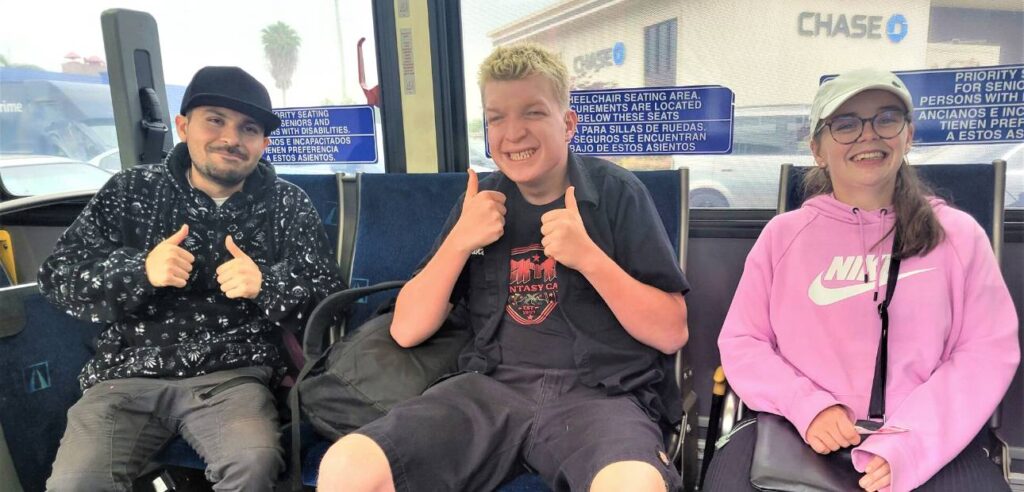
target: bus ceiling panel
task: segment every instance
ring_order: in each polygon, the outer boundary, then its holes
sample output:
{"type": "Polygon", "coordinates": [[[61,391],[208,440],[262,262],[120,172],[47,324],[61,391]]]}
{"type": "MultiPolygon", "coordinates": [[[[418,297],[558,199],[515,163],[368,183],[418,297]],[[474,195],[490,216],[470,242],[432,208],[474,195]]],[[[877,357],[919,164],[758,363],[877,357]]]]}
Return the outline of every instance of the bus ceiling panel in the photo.
{"type": "Polygon", "coordinates": [[[165,88],[158,32],[155,19],[148,13],[123,9],[111,9],[101,13],[101,20],[118,143],[123,167],[128,168],[140,164],[159,163],[172,146],[172,138],[168,128],[172,127],[165,88]]]}

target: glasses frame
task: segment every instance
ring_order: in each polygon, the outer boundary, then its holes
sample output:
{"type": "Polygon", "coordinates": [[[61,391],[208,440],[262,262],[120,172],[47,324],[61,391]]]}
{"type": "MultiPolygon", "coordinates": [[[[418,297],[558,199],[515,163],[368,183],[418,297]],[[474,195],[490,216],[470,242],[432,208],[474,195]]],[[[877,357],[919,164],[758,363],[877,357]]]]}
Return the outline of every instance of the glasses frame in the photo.
{"type": "Polygon", "coordinates": [[[842,117],[860,120],[860,130],[854,138],[847,142],[842,141],[833,133],[832,126],[834,119],[824,123],[822,127],[828,127],[830,135],[835,142],[844,145],[848,145],[854,143],[861,138],[868,122],[870,122],[876,135],[883,139],[894,138],[900,135],[906,128],[910,120],[908,111],[891,110],[891,109],[878,112],[870,118],[861,118],[857,116],[849,115],[842,117]],[[883,136],[878,133],[875,121],[878,117],[885,113],[891,112],[899,113],[903,115],[904,119],[903,123],[898,130],[892,136],[883,136]]]}

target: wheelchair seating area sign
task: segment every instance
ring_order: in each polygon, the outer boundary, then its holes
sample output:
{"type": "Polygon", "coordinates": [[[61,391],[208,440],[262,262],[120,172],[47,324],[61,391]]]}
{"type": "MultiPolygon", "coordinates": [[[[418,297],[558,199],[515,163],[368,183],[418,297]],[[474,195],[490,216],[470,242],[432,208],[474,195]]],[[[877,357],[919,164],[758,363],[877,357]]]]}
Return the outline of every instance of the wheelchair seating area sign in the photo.
{"type": "Polygon", "coordinates": [[[271,141],[263,157],[273,164],[286,164],[291,165],[314,164],[374,163],[378,161],[374,112],[372,106],[325,106],[317,107],[275,109],[274,113],[282,120],[282,125],[269,136],[271,141]]]}
{"type": "Polygon", "coordinates": [[[719,86],[675,87],[589,90],[571,91],[570,104],[579,117],[576,133],[570,145],[572,152],[589,155],[660,155],[683,154],[728,154],[732,149],[733,115],[734,95],[730,89],[719,86]]]}

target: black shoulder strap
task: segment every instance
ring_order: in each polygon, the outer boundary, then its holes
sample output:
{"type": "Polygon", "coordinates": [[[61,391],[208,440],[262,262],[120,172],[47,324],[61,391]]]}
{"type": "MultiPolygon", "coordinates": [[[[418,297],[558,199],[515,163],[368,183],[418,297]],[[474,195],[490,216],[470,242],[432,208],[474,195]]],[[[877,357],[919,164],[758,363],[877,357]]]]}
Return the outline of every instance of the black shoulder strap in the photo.
{"type": "Polygon", "coordinates": [[[885,405],[885,393],[887,369],[887,348],[889,319],[888,318],[888,307],[892,300],[897,282],[901,258],[897,255],[902,243],[898,227],[894,232],[894,241],[886,281],[886,294],[884,299],[878,306],[878,310],[882,323],[879,346],[876,358],[876,363],[869,408],[869,416],[873,419],[884,419],[885,405]]]}
{"type": "Polygon", "coordinates": [[[159,98],[152,87],[142,87],[139,91],[142,114],[141,126],[144,134],[143,152],[140,158],[140,163],[149,164],[161,162],[165,156],[163,150],[165,136],[168,132],[168,127],[162,118],[163,111],[159,98]]]}

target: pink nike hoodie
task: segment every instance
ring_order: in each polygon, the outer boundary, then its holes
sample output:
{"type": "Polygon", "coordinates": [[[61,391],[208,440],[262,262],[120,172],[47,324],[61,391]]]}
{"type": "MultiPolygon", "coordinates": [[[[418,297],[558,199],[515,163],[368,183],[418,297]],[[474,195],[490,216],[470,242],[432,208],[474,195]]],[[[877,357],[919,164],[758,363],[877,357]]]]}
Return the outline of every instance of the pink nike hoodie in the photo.
{"type": "MultiPolygon", "coordinates": [[[[777,216],[769,222],[752,249],[719,338],[722,363],[730,384],[750,408],[785,416],[804,437],[813,418],[829,405],[842,404],[855,419],[866,419],[881,325],[876,306],[884,296],[892,236],[875,245],[895,221],[891,210],[861,211],[824,194],[808,200],[800,209],[777,216]]],[[[945,240],[926,256],[903,259],[890,311],[889,347],[885,413],[887,424],[908,429],[905,433],[869,436],[853,451],[854,465],[862,473],[873,455],[880,455],[891,465],[891,491],[908,491],[917,488],[960,453],[984,425],[1006,392],[1019,362],[1018,322],[1012,301],[984,231],[969,215],[933,198],[932,205],[946,233],[945,240]]]]}

